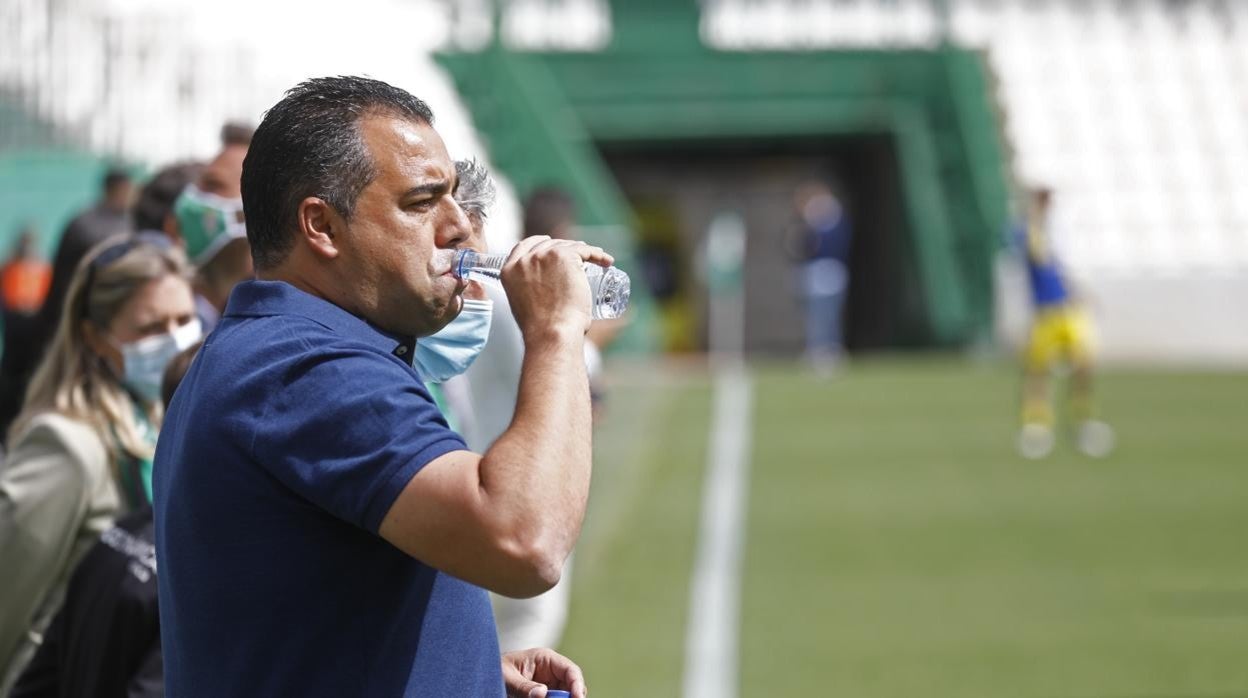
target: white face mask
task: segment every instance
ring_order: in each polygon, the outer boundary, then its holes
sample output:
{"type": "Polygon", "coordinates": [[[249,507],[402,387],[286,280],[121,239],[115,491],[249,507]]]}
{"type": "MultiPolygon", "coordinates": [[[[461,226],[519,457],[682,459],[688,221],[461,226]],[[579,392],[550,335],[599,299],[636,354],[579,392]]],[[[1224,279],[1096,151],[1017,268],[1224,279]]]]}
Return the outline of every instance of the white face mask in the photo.
{"type": "Polygon", "coordinates": [[[159,399],[164,372],[170,361],[181,352],[198,342],[202,337],[202,328],[199,320],[195,319],[177,328],[173,332],[144,338],[130,343],[123,344],[119,348],[122,353],[124,366],[122,383],[142,399],[152,401],[159,399]]]}

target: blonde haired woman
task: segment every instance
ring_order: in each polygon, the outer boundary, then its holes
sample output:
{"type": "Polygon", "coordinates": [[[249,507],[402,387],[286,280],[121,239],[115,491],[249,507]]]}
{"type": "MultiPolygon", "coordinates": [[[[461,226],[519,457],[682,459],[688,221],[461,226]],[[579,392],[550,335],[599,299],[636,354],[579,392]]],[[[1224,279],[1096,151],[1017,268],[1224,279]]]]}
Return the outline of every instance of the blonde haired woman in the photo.
{"type": "Polygon", "coordinates": [[[151,460],[163,410],[158,393],[165,366],[176,353],[201,339],[184,254],[153,239],[134,237],[104,241],[77,268],[56,334],[29,387],[24,406],[10,433],[11,450],[0,472],[0,608],[0,669],[8,667],[9,679],[24,664],[58,605],[71,568],[118,515],[149,502],[151,460]]]}

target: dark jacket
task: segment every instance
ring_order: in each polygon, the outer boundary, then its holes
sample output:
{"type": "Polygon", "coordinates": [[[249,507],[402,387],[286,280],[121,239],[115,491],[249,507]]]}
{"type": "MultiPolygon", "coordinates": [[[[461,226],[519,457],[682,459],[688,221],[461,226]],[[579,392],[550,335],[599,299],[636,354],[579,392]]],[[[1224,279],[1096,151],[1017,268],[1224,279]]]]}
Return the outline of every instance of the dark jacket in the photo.
{"type": "Polygon", "coordinates": [[[73,572],[64,603],[48,631],[42,645],[12,691],[11,698],[152,698],[164,695],[159,624],[153,518],[151,507],[145,507],[106,532],[73,572]]]}

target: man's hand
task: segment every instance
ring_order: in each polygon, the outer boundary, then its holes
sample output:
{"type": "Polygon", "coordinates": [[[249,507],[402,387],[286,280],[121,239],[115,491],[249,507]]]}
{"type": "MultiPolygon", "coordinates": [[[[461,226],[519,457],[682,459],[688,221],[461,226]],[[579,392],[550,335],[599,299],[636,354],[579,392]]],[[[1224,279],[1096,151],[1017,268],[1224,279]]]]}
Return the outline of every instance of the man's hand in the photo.
{"type": "Polygon", "coordinates": [[[467,284],[463,293],[463,298],[483,301],[490,300],[489,296],[483,285],[479,282],[470,280],[467,284]]]}
{"type": "Polygon", "coordinates": [[[509,698],[545,698],[548,689],[568,690],[574,698],[587,698],[587,687],[581,670],[575,663],[550,649],[538,648],[505,653],[502,657],[503,678],[509,698]]]}
{"type": "Polygon", "coordinates": [[[582,337],[589,327],[591,314],[589,287],[582,268],[586,261],[609,267],[614,259],[601,249],[578,241],[555,240],[545,236],[534,236],[523,240],[513,248],[502,270],[501,278],[514,316],[527,342],[533,333],[540,337],[550,330],[573,329],[582,337]]]}

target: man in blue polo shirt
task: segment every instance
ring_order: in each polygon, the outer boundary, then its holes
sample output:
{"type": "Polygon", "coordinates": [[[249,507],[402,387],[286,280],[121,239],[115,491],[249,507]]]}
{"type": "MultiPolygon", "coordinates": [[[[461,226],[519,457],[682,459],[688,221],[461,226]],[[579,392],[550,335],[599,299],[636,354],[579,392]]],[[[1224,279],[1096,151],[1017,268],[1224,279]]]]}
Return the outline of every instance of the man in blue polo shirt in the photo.
{"type": "Polygon", "coordinates": [[[612,262],[602,250],[574,242],[532,238],[518,245],[501,274],[527,347],[515,421],[487,452],[475,455],[447,425],[411,364],[415,343],[446,325],[461,310],[463,286],[437,252],[464,244],[470,224],[453,197],[457,174],[423,101],[385,83],[363,78],[321,78],[299,84],[268,112],[255,134],[243,168],[242,192],[258,280],[236,286],[219,326],[207,340],[169,408],[155,459],[155,504],[163,650],[168,694],[176,696],[544,696],[548,687],[586,694],[579,667],[548,649],[499,655],[486,589],[513,596],[532,596],[553,586],[580,530],[590,478],[590,405],[582,348],[591,306],[581,264],[612,262]]]}

